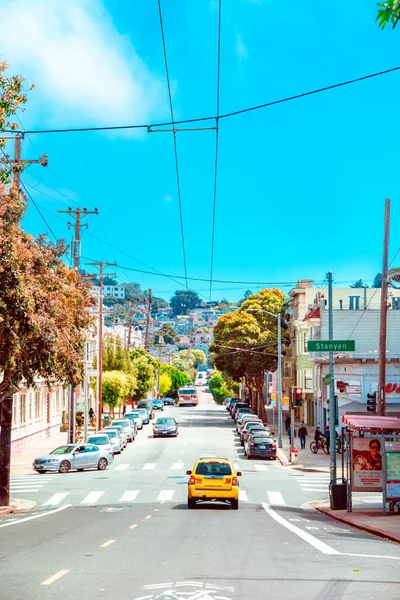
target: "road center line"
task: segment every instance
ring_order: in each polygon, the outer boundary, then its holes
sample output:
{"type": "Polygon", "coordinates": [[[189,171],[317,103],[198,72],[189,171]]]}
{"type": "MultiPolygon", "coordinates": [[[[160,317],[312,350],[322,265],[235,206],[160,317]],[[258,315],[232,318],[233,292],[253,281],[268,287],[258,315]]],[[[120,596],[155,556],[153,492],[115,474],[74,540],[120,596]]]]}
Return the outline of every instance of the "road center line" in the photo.
{"type": "Polygon", "coordinates": [[[108,541],[104,543],[99,547],[104,548],[105,548],[109,546],[114,543],[115,543],[115,540],[108,540],[108,541]]]}
{"type": "Polygon", "coordinates": [[[324,554],[336,555],[340,554],[340,553],[323,542],[315,537],[299,528],[288,521],[271,508],[269,504],[263,503],[262,505],[264,509],[267,513],[270,516],[276,521],[294,533],[299,537],[305,541],[324,554]]]}
{"type": "Polygon", "coordinates": [[[62,570],[60,571],[51,577],[40,583],[42,584],[39,585],[50,585],[71,571],[69,570],[62,570]]]}
{"type": "Polygon", "coordinates": [[[144,518],[146,519],[150,519],[152,516],[153,515],[148,515],[144,518]]]}
{"type": "Polygon", "coordinates": [[[368,555],[352,553],[341,553],[342,556],[363,557],[361,558],[374,558],[383,559],[400,560],[400,555],[399,557],[386,555],[368,555]]]}
{"type": "Polygon", "coordinates": [[[20,519],[16,521],[6,523],[2,525],[0,525],[0,528],[19,524],[31,520],[57,513],[70,507],[71,505],[69,504],[58,508],[54,510],[48,511],[35,515],[34,515],[20,519]]]}
{"type": "Polygon", "coordinates": [[[139,524],[134,524],[129,527],[131,529],[135,529],[138,525],[139,524]]]}

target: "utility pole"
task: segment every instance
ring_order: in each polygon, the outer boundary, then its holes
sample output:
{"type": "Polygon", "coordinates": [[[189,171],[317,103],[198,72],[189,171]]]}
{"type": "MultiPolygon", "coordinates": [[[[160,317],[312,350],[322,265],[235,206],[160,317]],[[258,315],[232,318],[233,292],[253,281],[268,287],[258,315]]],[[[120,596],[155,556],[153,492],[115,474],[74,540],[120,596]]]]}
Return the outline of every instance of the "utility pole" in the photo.
{"type": "Polygon", "coordinates": [[[132,326],[133,326],[132,320],[133,320],[134,303],[136,302],[136,299],[132,299],[128,302],[130,303],[129,320],[128,336],[127,345],[128,350],[130,349],[131,343],[132,326]]]}
{"type": "MultiPolygon", "coordinates": [[[[99,277],[99,283],[100,292],[99,303],[99,325],[98,329],[99,333],[98,354],[98,371],[99,371],[97,388],[98,392],[98,404],[97,411],[98,429],[102,429],[102,415],[103,411],[102,392],[102,375],[103,353],[102,341],[103,339],[103,271],[104,267],[116,266],[117,262],[111,263],[107,261],[95,261],[85,264],[92,266],[99,266],[99,274],[91,275],[84,275],[91,277],[99,277]]],[[[116,276],[115,274],[111,274],[110,277],[116,276]]]]}
{"type": "MultiPolygon", "coordinates": [[[[70,207],[69,206],[68,210],[59,210],[56,212],[70,215],[75,214],[75,223],[74,227],[75,231],[75,238],[72,240],[71,255],[74,261],[74,268],[79,271],[79,265],[81,245],[81,217],[94,214],[94,215],[98,215],[98,210],[96,207],[93,211],[89,211],[85,206],[83,209],[77,208],[75,210],[70,207]]],[[[68,222],[68,229],[73,225],[68,222]]],[[[88,228],[88,222],[85,223],[86,228],[88,228]]]]}
{"type": "Polygon", "coordinates": [[[389,244],[390,222],[390,199],[386,198],[385,203],[384,226],[383,256],[382,269],[381,299],[380,316],[379,362],[378,385],[378,403],[380,415],[385,415],[386,411],[386,393],[385,389],[386,383],[386,350],[387,328],[387,316],[388,306],[387,302],[388,282],[388,256],[389,244]]]}
{"type": "MultiPolygon", "coordinates": [[[[277,397],[278,413],[278,447],[281,448],[283,447],[282,434],[282,353],[281,330],[281,315],[279,312],[277,315],[277,323],[278,345],[278,383],[277,397]]],[[[294,434],[294,428],[293,431],[294,434]]]]}
{"type": "Polygon", "coordinates": [[[152,299],[152,289],[148,289],[148,303],[146,319],[146,326],[145,335],[144,348],[147,352],[148,349],[149,333],[150,315],[151,313],[152,299]]]}
{"type": "MultiPolygon", "coordinates": [[[[329,369],[331,377],[330,390],[329,418],[330,438],[330,478],[331,484],[335,484],[337,477],[336,448],[336,405],[335,392],[334,369],[334,353],[329,351],[329,369]]],[[[333,282],[332,273],[330,270],[327,274],[328,286],[328,312],[329,334],[329,340],[333,340],[333,291],[332,286],[333,282]]]]}
{"type": "Polygon", "coordinates": [[[5,139],[14,139],[14,158],[10,159],[10,154],[5,154],[4,158],[0,159],[0,163],[13,165],[13,180],[12,187],[19,192],[21,181],[21,173],[25,165],[30,164],[40,164],[44,167],[48,166],[48,155],[44,154],[38,159],[21,159],[21,144],[24,134],[19,132],[14,138],[2,138],[5,139]]]}

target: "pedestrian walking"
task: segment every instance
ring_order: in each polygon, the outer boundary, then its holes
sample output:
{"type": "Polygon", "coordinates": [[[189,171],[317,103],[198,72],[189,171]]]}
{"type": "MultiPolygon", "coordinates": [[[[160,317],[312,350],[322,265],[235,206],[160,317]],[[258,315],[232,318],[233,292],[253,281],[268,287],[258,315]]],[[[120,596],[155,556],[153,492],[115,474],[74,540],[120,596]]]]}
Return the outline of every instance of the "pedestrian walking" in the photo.
{"type": "Polygon", "coordinates": [[[290,415],[287,415],[285,421],[285,429],[287,432],[290,427],[291,422],[291,418],[290,415]]]}
{"type": "Polygon", "coordinates": [[[325,428],[324,437],[325,435],[326,444],[328,452],[330,451],[330,429],[328,425],[325,428]]]}
{"type": "Polygon", "coordinates": [[[302,422],[300,427],[299,430],[299,436],[301,444],[301,449],[305,449],[306,444],[307,430],[304,424],[304,422],[302,422]]]}
{"type": "Polygon", "coordinates": [[[88,412],[89,420],[91,425],[94,426],[94,419],[95,413],[92,407],[91,407],[88,412]]]}

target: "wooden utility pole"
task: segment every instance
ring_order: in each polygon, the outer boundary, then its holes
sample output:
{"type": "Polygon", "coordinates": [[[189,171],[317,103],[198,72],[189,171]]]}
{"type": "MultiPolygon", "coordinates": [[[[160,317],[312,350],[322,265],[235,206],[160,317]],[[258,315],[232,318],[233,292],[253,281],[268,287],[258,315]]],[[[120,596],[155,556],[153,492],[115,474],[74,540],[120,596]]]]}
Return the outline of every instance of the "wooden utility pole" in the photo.
{"type": "MultiPolygon", "coordinates": [[[[74,227],[75,231],[75,237],[72,242],[71,252],[74,262],[74,268],[79,270],[79,265],[81,245],[81,217],[93,214],[98,216],[98,210],[96,207],[93,211],[89,211],[85,206],[83,209],[77,208],[75,210],[70,207],[69,206],[68,210],[58,210],[57,212],[66,214],[70,215],[75,214],[75,223],[74,227]]],[[[68,222],[68,229],[73,225],[68,222]]],[[[85,223],[86,228],[88,228],[88,222],[85,223]]]]}
{"type": "Polygon", "coordinates": [[[378,411],[380,415],[385,415],[386,411],[386,395],[385,391],[386,381],[386,349],[388,297],[387,298],[388,286],[388,256],[389,244],[390,222],[390,199],[385,199],[384,229],[383,253],[382,272],[381,297],[380,324],[379,357],[378,392],[378,411]]]}
{"type": "Polygon", "coordinates": [[[145,337],[144,348],[147,352],[148,349],[149,335],[149,330],[150,318],[152,303],[152,289],[148,289],[148,303],[146,319],[146,324],[145,337]]]}
{"type": "MultiPolygon", "coordinates": [[[[99,277],[99,283],[100,292],[99,303],[99,324],[98,329],[99,333],[98,352],[98,369],[99,373],[98,378],[98,413],[97,417],[98,423],[98,429],[102,429],[102,415],[103,411],[102,392],[102,376],[103,354],[103,343],[102,345],[103,336],[103,271],[104,267],[117,266],[116,262],[112,263],[100,261],[95,261],[85,264],[99,267],[99,274],[91,275],[84,275],[90,277],[99,277]]],[[[110,274],[111,278],[116,274],[110,274]]]]}
{"type": "MultiPolygon", "coordinates": [[[[12,187],[16,190],[20,191],[21,179],[21,173],[23,170],[25,165],[30,164],[40,164],[44,167],[48,166],[48,155],[44,154],[38,159],[21,159],[21,144],[23,137],[23,133],[18,133],[14,138],[14,159],[11,159],[9,154],[5,154],[3,158],[0,159],[0,163],[14,165],[12,166],[13,174],[13,180],[12,187]]],[[[9,137],[4,139],[10,139],[9,137]]]]}
{"type": "Polygon", "coordinates": [[[132,326],[133,324],[132,322],[133,318],[134,304],[136,300],[131,298],[130,302],[129,321],[128,335],[127,346],[128,350],[130,349],[131,343],[132,326]]]}

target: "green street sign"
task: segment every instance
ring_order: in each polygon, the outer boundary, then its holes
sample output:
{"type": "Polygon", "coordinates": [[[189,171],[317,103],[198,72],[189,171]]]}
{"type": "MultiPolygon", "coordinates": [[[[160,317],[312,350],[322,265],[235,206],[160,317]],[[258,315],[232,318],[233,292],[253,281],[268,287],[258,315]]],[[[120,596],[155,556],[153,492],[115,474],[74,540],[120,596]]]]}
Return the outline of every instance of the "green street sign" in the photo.
{"type": "Polygon", "coordinates": [[[355,340],[308,340],[307,343],[307,348],[308,352],[355,352],[355,340]]]}
{"type": "Polygon", "coordinates": [[[324,385],[328,386],[329,385],[332,383],[332,377],[330,373],[329,373],[324,376],[324,385]]]}

